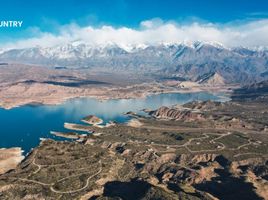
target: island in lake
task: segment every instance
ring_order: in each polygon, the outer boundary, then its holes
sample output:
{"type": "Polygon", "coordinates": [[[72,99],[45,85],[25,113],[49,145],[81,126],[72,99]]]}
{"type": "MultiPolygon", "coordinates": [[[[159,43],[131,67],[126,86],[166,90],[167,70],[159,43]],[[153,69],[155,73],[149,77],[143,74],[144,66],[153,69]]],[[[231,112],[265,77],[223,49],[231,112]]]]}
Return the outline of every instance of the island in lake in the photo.
{"type": "Polygon", "coordinates": [[[72,141],[59,141],[51,139],[43,139],[39,146],[33,149],[19,165],[0,176],[0,198],[5,199],[94,199],[215,199],[266,199],[268,195],[268,167],[267,163],[268,153],[268,107],[267,102],[268,94],[263,93],[259,95],[258,91],[263,90],[265,83],[254,85],[234,91],[232,96],[233,100],[226,102],[202,101],[193,101],[180,106],[161,107],[155,110],[145,109],[146,114],[142,115],[131,112],[126,113],[133,119],[126,123],[113,123],[108,126],[97,124],[102,120],[96,116],[88,116],[82,120],[88,120],[90,124],[84,123],[73,123],[64,126],[70,131],[62,132],[51,132],[59,137],[72,138],[72,141]],[[250,92],[254,88],[254,93],[250,92]]]}
{"type": "Polygon", "coordinates": [[[268,200],[268,0],[198,0],[32,0],[2,0],[0,7],[0,200],[268,200]],[[20,21],[20,27],[14,26],[20,21]]]}

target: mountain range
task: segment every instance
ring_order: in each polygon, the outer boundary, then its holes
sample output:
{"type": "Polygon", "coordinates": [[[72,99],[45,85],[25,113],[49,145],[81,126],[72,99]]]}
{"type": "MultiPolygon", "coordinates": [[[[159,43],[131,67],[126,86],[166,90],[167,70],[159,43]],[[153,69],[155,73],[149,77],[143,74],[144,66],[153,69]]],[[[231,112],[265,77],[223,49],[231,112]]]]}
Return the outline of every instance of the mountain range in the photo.
{"type": "Polygon", "coordinates": [[[166,78],[182,79],[200,82],[206,76],[211,76],[217,73],[226,83],[246,83],[264,80],[268,78],[268,50],[265,48],[247,48],[243,47],[229,48],[217,43],[208,43],[200,42],[172,44],[146,45],[142,44],[129,47],[124,47],[111,43],[104,45],[91,45],[80,42],[75,42],[67,44],[53,47],[39,47],[20,49],[1,50],[0,55],[0,63],[12,63],[35,64],[53,67],[76,68],[74,69],[85,68],[113,72],[123,72],[148,74],[166,78]]]}

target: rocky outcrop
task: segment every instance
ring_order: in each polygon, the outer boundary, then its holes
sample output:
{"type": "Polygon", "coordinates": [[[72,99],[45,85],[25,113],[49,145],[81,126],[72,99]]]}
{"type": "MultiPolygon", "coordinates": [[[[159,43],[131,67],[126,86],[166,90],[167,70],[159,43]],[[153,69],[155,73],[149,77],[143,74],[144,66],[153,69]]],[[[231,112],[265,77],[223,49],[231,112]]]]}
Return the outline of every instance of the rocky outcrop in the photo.
{"type": "Polygon", "coordinates": [[[170,108],[163,106],[153,112],[151,115],[156,118],[163,119],[167,119],[187,121],[199,120],[203,120],[205,119],[202,113],[198,111],[192,110],[185,108],[170,108]]]}
{"type": "Polygon", "coordinates": [[[211,73],[203,75],[198,81],[198,83],[203,84],[214,86],[225,85],[226,81],[219,73],[215,72],[216,73],[211,73]]]}
{"type": "Polygon", "coordinates": [[[98,117],[93,115],[90,115],[82,119],[83,122],[90,124],[95,125],[103,123],[103,120],[99,118],[98,117]]]}
{"type": "Polygon", "coordinates": [[[195,101],[188,103],[184,104],[183,106],[190,109],[200,110],[204,111],[209,110],[214,110],[218,108],[224,104],[221,102],[217,102],[209,100],[207,101],[195,101]]]}

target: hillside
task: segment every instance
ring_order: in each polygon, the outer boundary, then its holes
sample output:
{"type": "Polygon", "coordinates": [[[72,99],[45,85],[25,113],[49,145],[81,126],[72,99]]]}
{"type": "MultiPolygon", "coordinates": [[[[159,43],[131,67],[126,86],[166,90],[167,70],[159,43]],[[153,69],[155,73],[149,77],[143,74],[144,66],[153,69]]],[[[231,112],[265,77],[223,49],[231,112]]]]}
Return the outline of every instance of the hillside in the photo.
{"type": "Polygon", "coordinates": [[[22,49],[11,49],[3,50],[0,54],[0,62],[32,64],[54,67],[62,67],[79,69],[84,68],[96,71],[114,72],[118,73],[122,72],[148,74],[165,78],[183,78],[187,80],[193,81],[207,74],[214,74],[212,80],[208,81],[212,84],[216,84],[225,82],[232,83],[244,83],[265,80],[268,69],[268,51],[265,49],[259,49],[231,48],[233,49],[211,43],[197,42],[190,44],[170,44],[148,45],[142,44],[134,46],[130,48],[124,48],[115,44],[111,44],[95,46],[80,42],[81,43],[71,43],[60,46],[48,47],[38,47],[22,49]]]}
{"type": "Polygon", "coordinates": [[[219,73],[215,72],[213,73],[206,74],[200,77],[199,80],[196,80],[201,84],[213,85],[215,86],[219,85],[223,85],[227,82],[226,81],[219,73]]]}
{"type": "Polygon", "coordinates": [[[261,81],[263,82],[259,82],[249,85],[243,87],[235,90],[234,91],[231,98],[234,100],[240,101],[253,100],[258,99],[262,99],[264,100],[268,98],[268,81],[261,81]]]}

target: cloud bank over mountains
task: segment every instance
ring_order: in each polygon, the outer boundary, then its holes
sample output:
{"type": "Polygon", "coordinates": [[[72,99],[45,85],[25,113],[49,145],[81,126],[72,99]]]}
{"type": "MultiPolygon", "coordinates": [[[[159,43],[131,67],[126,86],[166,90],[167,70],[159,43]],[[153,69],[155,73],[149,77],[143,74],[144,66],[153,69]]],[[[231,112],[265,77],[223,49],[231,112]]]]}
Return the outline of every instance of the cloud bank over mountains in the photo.
{"type": "Polygon", "coordinates": [[[209,42],[214,42],[219,43],[227,47],[234,47],[241,46],[251,48],[261,46],[268,46],[268,19],[264,19],[237,23],[218,24],[199,22],[194,22],[186,24],[181,24],[170,21],[165,22],[158,18],[140,22],[139,28],[104,26],[98,27],[88,26],[82,27],[76,24],[64,25],[58,28],[58,33],[43,32],[36,28],[32,28],[34,33],[32,33],[33,37],[7,43],[1,45],[1,48],[26,48],[38,46],[47,47],[55,46],[77,41],[81,41],[89,44],[90,45],[103,45],[112,43],[126,49],[131,47],[131,46],[144,44],[149,45],[153,45],[161,43],[191,43],[196,41],[209,42]]]}

